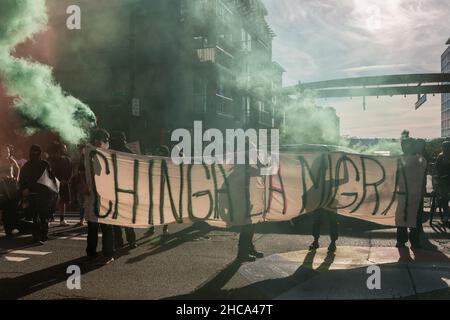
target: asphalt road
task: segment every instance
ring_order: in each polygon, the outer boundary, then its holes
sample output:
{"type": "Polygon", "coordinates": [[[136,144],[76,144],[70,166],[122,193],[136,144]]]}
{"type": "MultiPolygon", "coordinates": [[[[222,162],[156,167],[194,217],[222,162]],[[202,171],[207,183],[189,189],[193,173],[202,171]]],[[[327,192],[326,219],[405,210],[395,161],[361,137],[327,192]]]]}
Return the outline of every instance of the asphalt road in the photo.
{"type": "MultiPolygon", "coordinates": [[[[139,248],[130,250],[124,249],[119,251],[116,261],[106,266],[98,267],[85,261],[86,227],[61,227],[56,223],[51,223],[50,240],[42,246],[32,245],[30,236],[22,236],[12,239],[7,239],[0,228],[0,298],[5,299],[260,299],[272,298],[275,296],[249,283],[248,279],[240,271],[243,266],[236,262],[238,234],[236,230],[215,229],[205,225],[170,225],[170,236],[161,238],[162,228],[157,226],[154,237],[144,236],[145,230],[137,230],[139,248]],[[72,265],[80,266],[81,272],[81,290],[68,290],[66,282],[68,277],[67,268],[72,265]]],[[[269,256],[274,254],[307,249],[311,241],[310,233],[312,222],[310,214],[301,217],[295,227],[290,222],[276,223],[268,223],[257,226],[257,233],[254,238],[257,249],[269,256]]],[[[353,219],[341,218],[338,246],[371,247],[391,247],[395,245],[395,229],[385,227],[353,219]]],[[[450,253],[450,239],[447,233],[425,227],[426,235],[422,240],[426,249],[450,253]]],[[[285,281],[275,285],[273,290],[280,292],[292,284],[285,281]]],[[[327,246],[329,239],[326,235],[320,239],[323,246],[327,246]]],[[[74,216],[71,223],[77,222],[74,216]]]]}

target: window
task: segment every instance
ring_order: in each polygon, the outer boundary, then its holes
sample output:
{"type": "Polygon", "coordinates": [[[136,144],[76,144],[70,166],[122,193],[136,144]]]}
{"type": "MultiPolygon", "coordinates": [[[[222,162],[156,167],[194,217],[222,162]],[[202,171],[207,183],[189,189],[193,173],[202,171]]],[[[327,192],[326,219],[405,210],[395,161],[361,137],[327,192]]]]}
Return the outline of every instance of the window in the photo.
{"type": "Polygon", "coordinates": [[[243,117],[243,119],[244,123],[248,123],[250,119],[250,97],[246,96],[242,96],[241,104],[241,110],[243,117]]]}
{"type": "Polygon", "coordinates": [[[241,29],[241,41],[242,45],[241,47],[243,51],[245,51],[250,52],[252,49],[252,38],[250,34],[244,29],[241,29]]]}
{"type": "Polygon", "coordinates": [[[194,111],[198,113],[205,113],[207,108],[207,84],[204,78],[200,77],[196,77],[194,81],[194,111]]]}
{"type": "Polygon", "coordinates": [[[233,13],[232,12],[223,2],[219,0],[217,3],[216,8],[216,14],[219,20],[220,20],[225,24],[230,24],[231,22],[231,17],[233,13]]]}

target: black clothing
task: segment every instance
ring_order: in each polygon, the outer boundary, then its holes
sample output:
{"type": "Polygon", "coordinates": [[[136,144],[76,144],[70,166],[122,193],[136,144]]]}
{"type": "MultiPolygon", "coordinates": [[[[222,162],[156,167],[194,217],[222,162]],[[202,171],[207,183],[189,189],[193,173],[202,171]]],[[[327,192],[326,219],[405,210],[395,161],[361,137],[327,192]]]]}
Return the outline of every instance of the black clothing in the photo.
{"type": "Polygon", "coordinates": [[[88,229],[87,246],[86,250],[87,256],[92,257],[96,257],[97,253],[98,233],[99,226],[102,233],[102,252],[104,257],[111,258],[114,256],[114,252],[115,248],[114,249],[113,229],[111,225],[101,224],[94,222],[88,221],[88,229]]]}
{"type": "Polygon", "coordinates": [[[136,244],[136,235],[134,229],[125,227],[123,228],[119,226],[113,226],[114,239],[116,248],[122,247],[124,244],[122,234],[122,229],[126,230],[125,231],[126,239],[129,244],[132,245],[136,244]]]}
{"type": "Polygon", "coordinates": [[[73,171],[73,167],[72,162],[70,158],[66,156],[50,156],[49,160],[51,167],[55,176],[61,183],[59,193],[60,201],[64,203],[69,203],[71,199],[70,189],[69,182],[72,176],[73,171]]]}
{"type": "Polygon", "coordinates": [[[48,232],[48,221],[51,214],[51,209],[56,198],[54,193],[47,187],[37,182],[46,169],[50,178],[53,178],[53,174],[49,163],[43,160],[34,160],[32,161],[28,161],[23,167],[21,171],[19,180],[20,190],[29,190],[30,194],[28,199],[30,212],[33,218],[33,236],[36,241],[46,241],[48,232]]]}
{"type": "Polygon", "coordinates": [[[408,242],[408,239],[410,242],[412,247],[419,247],[420,245],[420,234],[422,230],[423,201],[423,199],[419,205],[419,209],[417,215],[416,226],[413,228],[409,228],[409,235],[408,232],[408,228],[404,227],[398,227],[397,230],[397,244],[404,245],[408,242]]]}
{"type": "Polygon", "coordinates": [[[319,209],[313,213],[313,237],[316,242],[320,237],[320,231],[324,218],[329,221],[330,238],[332,242],[338,241],[338,214],[335,212],[327,210],[319,209]]]}
{"type": "MultiPolygon", "coordinates": [[[[123,246],[124,242],[123,243],[122,229],[126,230],[125,231],[127,241],[130,245],[134,245],[136,242],[136,236],[135,232],[133,228],[125,227],[123,228],[119,226],[114,226],[114,237],[116,248],[123,246]]],[[[114,136],[111,139],[110,150],[127,153],[133,154],[134,152],[129,149],[126,145],[124,141],[114,136]]]]}
{"type": "Polygon", "coordinates": [[[244,256],[249,254],[253,251],[255,251],[254,245],[253,242],[253,238],[255,231],[255,225],[251,224],[243,226],[241,228],[238,247],[238,256],[244,256]]]}

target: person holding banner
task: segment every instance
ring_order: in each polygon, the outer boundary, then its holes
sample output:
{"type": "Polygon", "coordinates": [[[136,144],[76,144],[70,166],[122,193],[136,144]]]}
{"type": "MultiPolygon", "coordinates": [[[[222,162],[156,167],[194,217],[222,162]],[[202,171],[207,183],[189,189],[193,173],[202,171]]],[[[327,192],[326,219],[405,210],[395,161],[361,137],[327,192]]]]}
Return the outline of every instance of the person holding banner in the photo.
{"type": "Polygon", "coordinates": [[[328,252],[336,252],[336,242],[338,239],[338,216],[336,212],[331,211],[323,209],[319,209],[313,212],[313,230],[312,234],[314,239],[312,243],[309,248],[310,252],[319,248],[319,242],[321,226],[324,220],[329,220],[330,236],[331,241],[328,248],[328,252]]]}
{"type": "MultiPolygon", "coordinates": [[[[100,227],[102,234],[102,248],[103,258],[97,262],[100,265],[106,265],[114,261],[114,252],[115,254],[113,231],[113,226],[92,221],[88,221],[88,231],[86,252],[89,260],[93,260],[97,258],[98,229],[100,227]]],[[[95,129],[91,136],[91,144],[98,148],[109,149],[110,134],[106,130],[100,129],[95,129]]],[[[81,159],[79,170],[85,173],[84,159],[81,159]]],[[[87,195],[92,192],[87,186],[86,180],[84,181],[85,188],[85,192],[87,195]]],[[[86,178],[86,174],[82,174],[85,180],[86,178]]]]}
{"type": "Polygon", "coordinates": [[[29,161],[24,165],[20,173],[19,183],[21,192],[25,203],[27,203],[33,217],[33,239],[40,244],[44,244],[48,239],[48,223],[52,202],[55,198],[55,193],[59,190],[53,190],[57,184],[54,180],[55,180],[50,164],[46,161],[41,159],[42,151],[40,145],[32,145],[30,149],[29,161]]]}
{"type": "Polygon", "coordinates": [[[443,209],[443,220],[444,226],[449,227],[449,206],[450,180],[450,141],[444,141],[442,144],[442,153],[437,157],[436,166],[438,177],[439,194],[441,199],[440,204],[443,209]]]}
{"type": "MultiPolygon", "coordinates": [[[[126,237],[128,243],[131,248],[137,248],[136,239],[136,235],[134,229],[126,227],[123,228],[119,226],[113,226],[115,245],[117,249],[124,246],[123,236],[122,233],[122,229],[124,229],[126,237]]],[[[124,132],[117,131],[113,132],[112,131],[110,149],[116,151],[132,154],[135,153],[129,149],[126,145],[126,137],[124,132]]]]}
{"type": "MultiPolygon", "coordinates": [[[[421,199],[417,214],[416,225],[414,228],[409,228],[409,235],[406,227],[397,227],[397,239],[396,248],[406,248],[406,244],[409,240],[413,249],[421,249],[420,240],[420,234],[422,230],[422,224],[423,208],[424,198],[426,190],[426,172],[424,177],[418,177],[423,179],[423,183],[421,199]]],[[[423,157],[427,160],[428,156],[425,149],[425,141],[422,139],[416,139],[407,137],[403,137],[401,141],[401,145],[403,153],[407,156],[411,156],[418,155],[423,157]]]]}

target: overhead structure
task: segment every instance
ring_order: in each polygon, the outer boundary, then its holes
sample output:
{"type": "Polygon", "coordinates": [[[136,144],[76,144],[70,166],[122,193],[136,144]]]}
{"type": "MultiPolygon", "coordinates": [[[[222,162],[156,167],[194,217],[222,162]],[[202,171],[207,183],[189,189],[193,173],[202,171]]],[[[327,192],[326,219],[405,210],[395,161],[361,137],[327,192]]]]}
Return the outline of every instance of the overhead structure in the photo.
{"type": "Polygon", "coordinates": [[[407,95],[414,95],[435,94],[450,93],[450,74],[446,73],[431,73],[427,74],[415,74],[393,75],[362,77],[321,81],[308,83],[300,83],[297,85],[283,88],[283,93],[290,95],[300,94],[305,96],[309,91],[315,98],[331,98],[354,97],[382,96],[407,95]]]}

